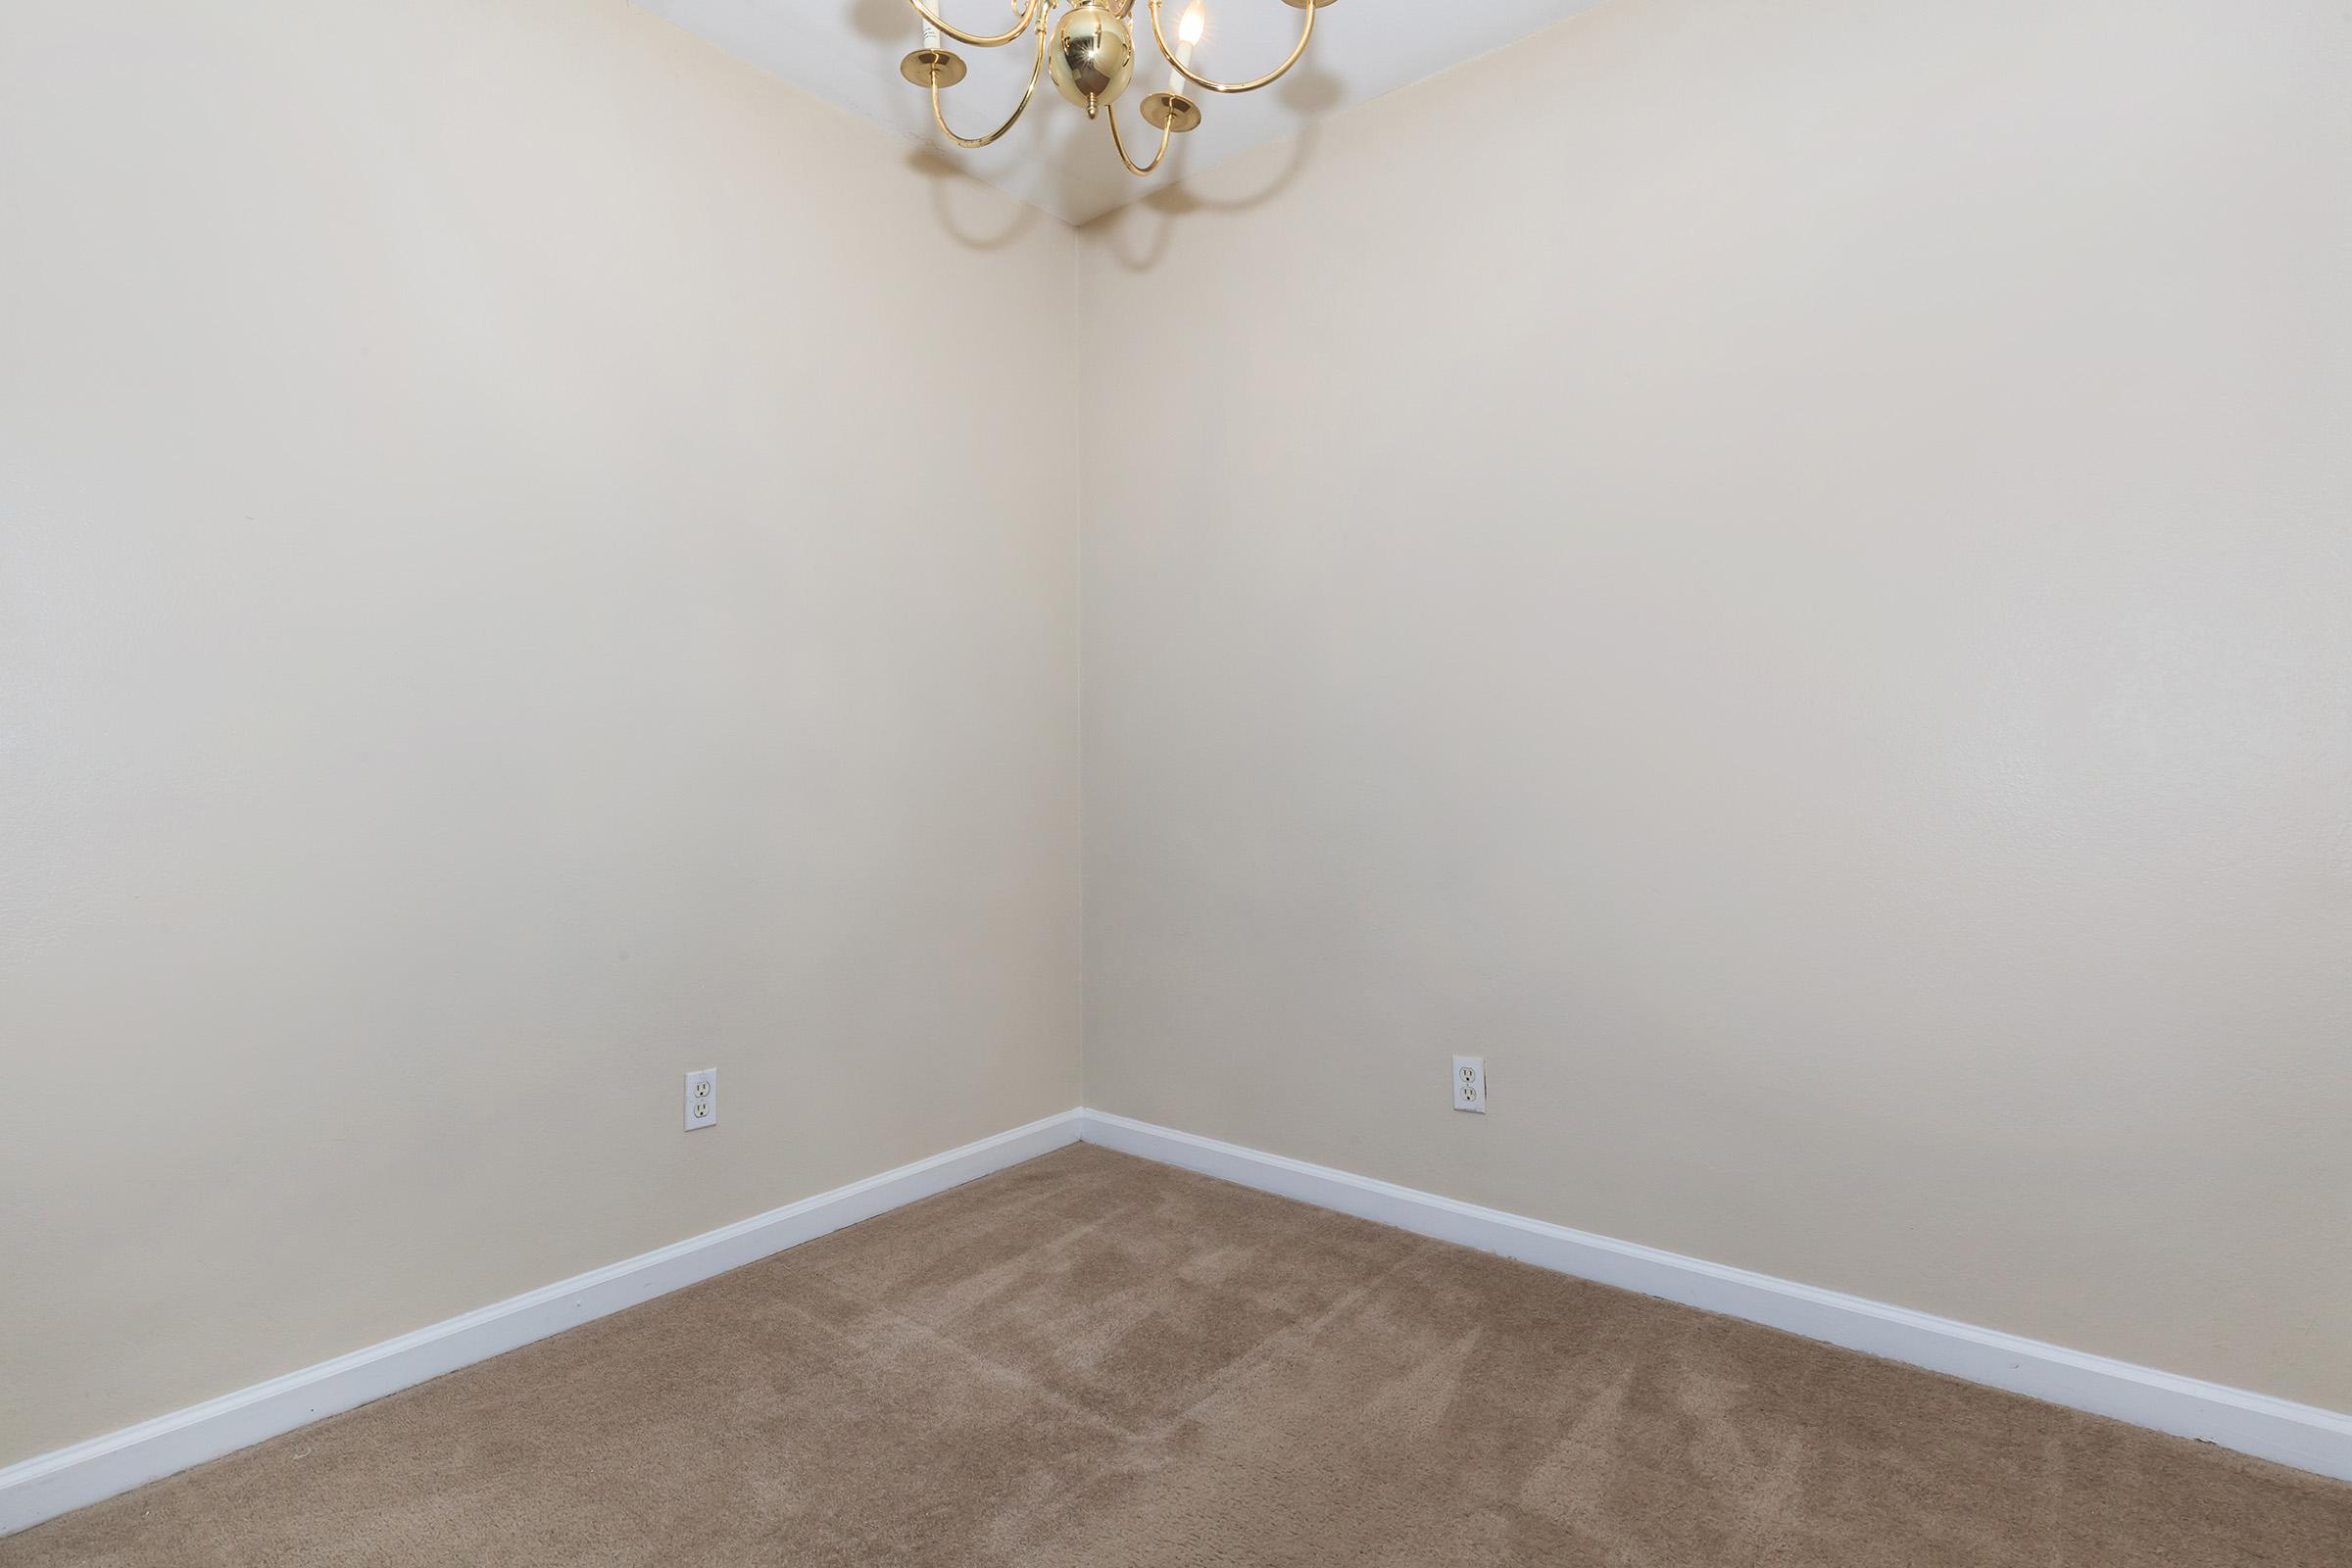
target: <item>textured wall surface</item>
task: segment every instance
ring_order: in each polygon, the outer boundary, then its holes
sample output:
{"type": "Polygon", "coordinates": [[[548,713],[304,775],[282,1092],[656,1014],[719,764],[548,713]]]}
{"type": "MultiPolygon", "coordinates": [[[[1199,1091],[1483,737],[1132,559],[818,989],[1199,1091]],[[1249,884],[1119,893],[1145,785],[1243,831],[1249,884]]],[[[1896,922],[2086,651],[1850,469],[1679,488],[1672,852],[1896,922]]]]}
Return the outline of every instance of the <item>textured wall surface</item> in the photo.
{"type": "Polygon", "coordinates": [[[1633,0],[1603,8],[1085,231],[1081,262],[1093,315],[1184,323],[1152,346],[1152,384],[1090,466],[1085,582],[1090,1103],[1587,1229],[2342,1409],[2352,1399],[2352,13],[2334,0],[2006,0],[1968,6],[1633,0]],[[1492,1113],[1448,1110],[1450,1052],[1490,1058],[1492,1113]]]}
{"type": "Polygon", "coordinates": [[[0,1463],[164,1412],[1055,1111],[1077,1102],[1076,511],[1028,459],[1033,414],[1067,385],[1059,349],[1028,328],[1066,289],[1073,237],[1045,216],[909,167],[911,151],[614,0],[81,0],[10,6],[0,21],[0,1463]],[[720,1067],[721,1124],[681,1132],[681,1072],[720,1067]],[[942,335],[943,294],[997,302],[942,335]]]}

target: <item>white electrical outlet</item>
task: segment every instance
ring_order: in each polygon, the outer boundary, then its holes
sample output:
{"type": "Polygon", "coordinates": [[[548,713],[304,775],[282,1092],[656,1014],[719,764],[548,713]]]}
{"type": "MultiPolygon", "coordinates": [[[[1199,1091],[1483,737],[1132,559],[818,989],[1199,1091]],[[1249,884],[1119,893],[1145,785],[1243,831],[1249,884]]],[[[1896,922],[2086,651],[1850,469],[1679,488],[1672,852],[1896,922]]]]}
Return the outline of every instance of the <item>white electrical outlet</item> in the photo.
{"type": "Polygon", "coordinates": [[[689,1071],[685,1076],[685,1129],[690,1131],[713,1125],[717,1117],[716,1068],[689,1071]]]}
{"type": "Polygon", "coordinates": [[[1458,1110],[1484,1114],[1487,1108],[1486,1072],[1483,1057],[1456,1054],[1453,1058],[1452,1104],[1458,1110]]]}

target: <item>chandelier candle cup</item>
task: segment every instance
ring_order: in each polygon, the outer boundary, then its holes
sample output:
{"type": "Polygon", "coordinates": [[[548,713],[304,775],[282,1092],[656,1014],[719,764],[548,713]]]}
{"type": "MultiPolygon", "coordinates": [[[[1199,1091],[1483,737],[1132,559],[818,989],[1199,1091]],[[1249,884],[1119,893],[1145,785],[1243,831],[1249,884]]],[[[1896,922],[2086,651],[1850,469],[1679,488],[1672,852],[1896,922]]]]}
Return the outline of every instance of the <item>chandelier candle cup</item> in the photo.
{"type": "Polygon", "coordinates": [[[965,77],[966,68],[961,57],[944,47],[942,30],[927,14],[920,14],[922,42],[919,48],[906,56],[901,65],[902,76],[914,85],[934,90],[955,85],[965,77]]]}

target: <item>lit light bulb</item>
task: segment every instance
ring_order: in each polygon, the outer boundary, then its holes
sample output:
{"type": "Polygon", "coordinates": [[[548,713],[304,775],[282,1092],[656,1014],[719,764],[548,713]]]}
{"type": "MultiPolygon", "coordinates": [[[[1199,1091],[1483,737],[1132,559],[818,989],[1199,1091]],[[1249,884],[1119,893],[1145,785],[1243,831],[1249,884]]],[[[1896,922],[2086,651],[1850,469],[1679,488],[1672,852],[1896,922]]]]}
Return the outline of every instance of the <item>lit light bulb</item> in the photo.
{"type": "MultiPolygon", "coordinates": [[[[1181,19],[1178,33],[1177,63],[1190,67],[1195,48],[1204,33],[1205,25],[1203,7],[1200,0],[1195,0],[1181,19]]],[[[1188,84],[1181,71],[1172,70],[1169,92],[1175,96],[1184,96],[1188,84]]]]}

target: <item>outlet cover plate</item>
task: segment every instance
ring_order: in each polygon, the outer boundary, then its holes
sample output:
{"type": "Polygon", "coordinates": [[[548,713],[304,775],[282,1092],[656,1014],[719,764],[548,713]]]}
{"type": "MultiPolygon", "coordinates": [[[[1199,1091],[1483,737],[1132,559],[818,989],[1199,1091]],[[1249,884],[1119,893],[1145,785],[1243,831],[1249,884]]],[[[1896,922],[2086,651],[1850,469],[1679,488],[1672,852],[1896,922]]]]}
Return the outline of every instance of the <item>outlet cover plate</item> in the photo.
{"type": "Polygon", "coordinates": [[[1458,1110],[1484,1114],[1487,1108],[1486,1071],[1483,1056],[1455,1055],[1452,1059],[1452,1105],[1458,1110]]]}

